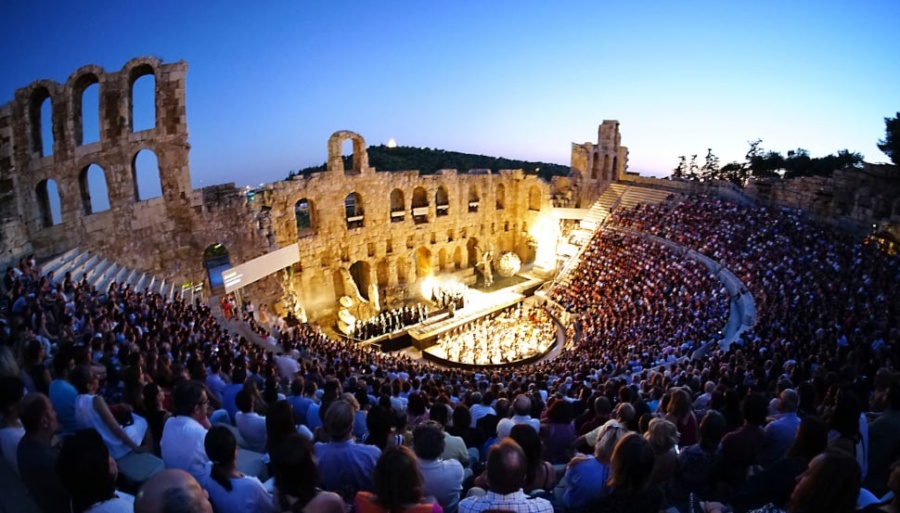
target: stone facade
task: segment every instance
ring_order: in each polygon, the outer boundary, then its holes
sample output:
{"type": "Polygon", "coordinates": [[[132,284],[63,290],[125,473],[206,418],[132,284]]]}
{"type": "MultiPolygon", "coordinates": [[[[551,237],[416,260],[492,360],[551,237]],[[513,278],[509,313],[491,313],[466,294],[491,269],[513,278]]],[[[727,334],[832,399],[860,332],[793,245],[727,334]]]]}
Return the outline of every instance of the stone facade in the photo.
{"type": "MultiPolygon", "coordinates": [[[[579,208],[589,208],[593,202],[605,189],[608,184],[619,179],[624,176],[627,165],[628,152],[627,147],[621,145],[621,135],[619,131],[619,122],[615,120],[604,120],[598,129],[598,142],[595,144],[588,142],[581,144],[572,143],[571,160],[571,178],[574,182],[573,187],[574,191],[573,204],[567,206],[579,208]]],[[[557,189],[565,189],[565,181],[557,185],[557,189]]]]}
{"type": "Polygon", "coordinates": [[[171,282],[207,282],[203,251],[214,243],[226,246],[232,266],[299,241],[301,262],[254,285],[248,293],[257,301],[276,305],[287,289],[295,293],[303,307],[313,315],[333,312],[336,298],[349,293],[348,284],[356,284],[365,297],[372,285],[388,297],[408,294],[425,276],[469,270],[477,263],[479,251],[513,251],[526,263],[534,261],[533,239],[528,230],[550,206],[550,185],[517,169],[499,172],[446,170],[424,177],[416,171],[381,172],[369,167],[364,138],[350,131],[338,131],[328,140],[328,170],[264,186],[251,201],[233,183],[191,190],[185,96],[187,64],[183,62],[165,64],[152,57],[132,59],[118,72],[107,72],[96,66],[81,67],[64,84],[42,79],[16,91],[15,99],[0,109],[0,247],[7,262],[32,251],[41,259],[78,247],[171,282]],[[145,75],[153,75],[155,83],[155,127],[134,132],[132,110],[134,82],[145,75]],[[135,158],[141,150],[151,150],[157,157],[163,196],[142,201],[136,188],[135,158]],[[94,83],[99,85],[100,134],[98,142],[82,145],[82,93],[94,83]],[[87,170],[91,163],[102,167],[109,195],[110,210],[92,213],[87,170]],[[52,152],[43,145],[40,109],[44,101],[52,102],[52,152]],[[49,198],[50,179],[58,190],[62,219],[54,224],[49,198]],[[344,169],[341,151],[343,141],[353,141],[353,169],[344,169]]]}

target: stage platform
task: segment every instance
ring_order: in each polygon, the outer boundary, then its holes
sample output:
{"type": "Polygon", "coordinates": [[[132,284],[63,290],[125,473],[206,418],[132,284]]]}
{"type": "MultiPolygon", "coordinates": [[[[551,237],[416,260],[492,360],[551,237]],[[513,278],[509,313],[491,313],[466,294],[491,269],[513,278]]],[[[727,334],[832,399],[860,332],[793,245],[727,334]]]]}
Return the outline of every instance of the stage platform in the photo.
{"type": "Polygon", "coordinates": [[[524,300],[526,296],[520,293],[504,291],[485,293],[473,289],[469,291],[467,305],[463,308],[456,311],[454,316],[450,317],[447,313],[429,320],[409,330],[409,335],[412,340],[412,345],[418,349],[423,351],[433,345],[438,337],[444,333],[475,320],[515,305],[524,300]]]}

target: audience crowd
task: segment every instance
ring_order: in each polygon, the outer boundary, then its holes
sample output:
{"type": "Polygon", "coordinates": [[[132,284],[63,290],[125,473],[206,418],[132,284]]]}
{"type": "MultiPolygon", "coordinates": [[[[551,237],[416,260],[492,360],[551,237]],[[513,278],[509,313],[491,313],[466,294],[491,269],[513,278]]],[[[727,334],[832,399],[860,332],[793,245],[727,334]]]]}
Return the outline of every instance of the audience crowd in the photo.
{"type": "Polygon", "coordinates": [[[271,511],[473,512],[488,511],[778,511],[801,512],[898,511],[900,486],[900,374],[896,368],[900,335],[900,260],[846,234],[810,224],[794,211],[742,206],[715,198],[673,196],[663,204],[616,212],[590,242],[575,270],[549,294],[571,316],[576,340],[553,359],[515,368],[470,370],[439,367],[327,337],[316,325],[247,319],[267,343],[239,338],[200,301],[193,304],[112,284],[100,291],[68,274],[59,279],[25,258],[3,279],[8,299],[0,336],[0,445],[4,462],[19,478],[38,507],[44,512],[271,511]],[[708,268],[632,231],[656,235],[710,257],[738,276],[756,303],[757,323],[727,347],[717,345],[735,303],[708,268]]]}

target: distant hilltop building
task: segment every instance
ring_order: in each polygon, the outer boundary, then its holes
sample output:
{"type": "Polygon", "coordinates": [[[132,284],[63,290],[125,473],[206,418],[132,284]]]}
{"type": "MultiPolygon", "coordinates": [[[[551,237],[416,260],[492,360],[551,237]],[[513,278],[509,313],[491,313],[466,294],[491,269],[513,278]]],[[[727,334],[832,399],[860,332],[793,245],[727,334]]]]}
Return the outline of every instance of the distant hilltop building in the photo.
{"type": "Polygon", "coordinates": [[[599,126],[597,143],[572,144],[571,174],[548,183],[517,170],[459,172],[453,169],[422,177],[417,170],[383,171],[369,167],[364,137],[351,131],[336,131],[328,141],[327,171],[262,186],[251,200],[234,183],[191,189],[185,87],[188,64],[141,56],[110,72],[94,65],[77,69],[64,84],[40,79],[16,91],[15,98],[0,108],[0,251],[8,263],[34,252],[40,260],[65,253],[67,264],[58,270],[86,274],[98,286],[125,281],[138,286],[155,286],[164,292],[201,291],[207,296],[223,286],[221,271],[271,254],[285,259],[280,273],[244,278],[255,296],[273,304],[288,297],[311,313],[333,313],[342,295],[405,297],[426,275],[455,274],[461,282],[473,279],[481,247],[514,253],[526,266],[535,262],[541,237],[534,232],[537,225],[584,218],[588,209],[608,209],[643,196],[641,191],[656,191],[657,200],[673,191],[719,193],[745,200],[797,206],[822,217],[846,219],[858,223],[897,222],[900,217],[896,180],[871,166],[851,181],[837,172],[833,178],[793,183],[753,184],[745,191],[727,184],[699,184],[638,177],[627,171],[628,150],[622,145],[618,121],[606,120],[599,126]],[[153,127],[134,130],[133,90],[136,79],[151,75],[155,85],[153,127]],[[138,188],[137,156],[146,151],[156,157],[162,196],[147,199],[138,188]],[[99,113],[83,112],[83,92],[93,84],[99,85],[99,113]],[[99,114],[99,141],[83,144],[84,118],[99,114]],[[102,190],[91,190],[90,171],[104,181],[109,208],[100,212],[94,205],[102,190]],[[44,140],[41,110],[49,102],[52,140],[44,140]],[[340,149],[347,139],[353,146],[352,168],[345,169],[340,149]],[[613,204],[600,206],[600,197],[613,204]]]}

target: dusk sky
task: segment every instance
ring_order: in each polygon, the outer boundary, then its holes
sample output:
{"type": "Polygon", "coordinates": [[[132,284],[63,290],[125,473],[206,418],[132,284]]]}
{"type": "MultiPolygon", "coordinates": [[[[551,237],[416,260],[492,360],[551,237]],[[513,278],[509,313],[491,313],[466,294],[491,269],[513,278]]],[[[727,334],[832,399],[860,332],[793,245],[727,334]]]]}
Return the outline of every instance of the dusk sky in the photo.
{"type": "Polygon", "coordinates": [[[762,138],[764,148],[784,152],[801,146],[817,157],[845,148],[862,153],[870,163],[889,160],[875,146],[884,135],[884,119],[900,111],[900,4],[897,0],[860,1],[556,2],[540,1],[370,2],[128,2],[9,0],[0,3],[0,106],[11,100],[15,90],[43,77],[64,82],[73,71],[88,63],[116,72],[130,58],[146,55],[188,63],[187,108],[193,186],[232,182],[242,185],[283,179],[289,171],[325,162],[327,138],[336,130],[355,130],[372,146],[396,139],[397,144],[569,164],[571,142],[597,141],[597,128],[603,119],[618,119],[631,171],[660,176],[669,175],[679,155],[703,154],[711,147],[723,163],[744,158],[749,140],[762,138]]]}

